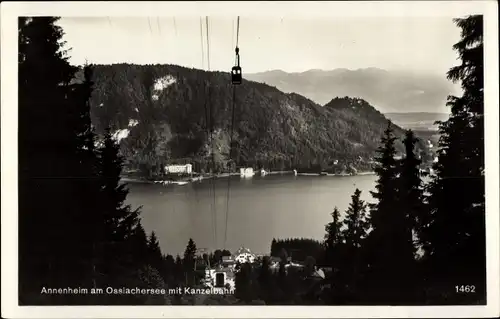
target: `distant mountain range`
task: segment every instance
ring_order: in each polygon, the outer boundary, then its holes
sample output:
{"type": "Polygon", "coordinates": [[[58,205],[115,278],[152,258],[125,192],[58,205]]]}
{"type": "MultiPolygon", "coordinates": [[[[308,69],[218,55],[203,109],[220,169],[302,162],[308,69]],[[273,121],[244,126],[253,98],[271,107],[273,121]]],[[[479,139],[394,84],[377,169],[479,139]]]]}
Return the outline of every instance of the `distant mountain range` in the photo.
{"type": "Polygon", "coordinates": [[[278,70],[243,75],[245,79],[263,83],[273,86],[286,93],[293,92],[300,94],[322,105],[328,103],[334,96],[342,97],[346,96],[364,99],[383,113],[404,112],[420,112],[447,113],[446,99],[449,94],[459,94],[459,86],[446,79],[446,75],[417,74],[412,72],[396,71],[390,71],[374,68],[351,70],[341,68],[328,71],[315,69],[299,73],[289,73],[278,70]]]}
{"type": "MultiPolygon", "coordinates": [[[[228,72],[209,72],[172,65],[148,65],[117,64],[113,65],[95,65],[93,78],[95,90],[91,100],[91,113],[93,124],[99,134],[109,126],[119,140],[129,168],[135,168],[153,175],[167,163],[189,162],[195,164],[195,170],[207,169],[207,165],[212,161],[210,150],[214,151],[216,170],[225,171],[229,162],[230,131],[233,89],[228,72]],[[207,132],[206,117],[212,107],[213,134],[207,132]]],[[[387,124],[387,118],[375,108],[362,99],[346,97],[336,98],[333,93],[327,104],[321,105],[296,93],[284,93],[272,86],[245,80],[236,90],[234,139],[233,144],[236,150],[232,158],[236,165],[247,165],[277,169],[326,170],[336,172],[345,172],[354,169],[371,170],[371,162],[387,124]]],[[[395,134],[400,137],[405,133],[396,125],[395,134]]],[[[424,140],[419,148],[426,153],[424,140]]],[[[397,148],[401,152],[403,147],[399,142],[397,148]]]]}
{"type": "Polygon", "coordinates": [[[417,131],[438,131],[438,125],[434,123],[437,121],[444,121],[448,119],[449,115],[450,114],[442,113],[416,112],[410,113],[385,113],[384,115],[388,118],[394,123],[403,128],[407,129],[411,129],[417,131]]]}

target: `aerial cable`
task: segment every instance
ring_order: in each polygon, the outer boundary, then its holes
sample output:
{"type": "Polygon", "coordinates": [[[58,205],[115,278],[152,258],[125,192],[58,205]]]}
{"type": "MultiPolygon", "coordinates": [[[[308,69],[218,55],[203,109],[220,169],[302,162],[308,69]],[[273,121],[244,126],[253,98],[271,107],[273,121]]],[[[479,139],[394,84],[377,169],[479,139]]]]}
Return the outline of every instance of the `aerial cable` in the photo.
{"type": "MultiPolygon", "coordinates": [[[[208,100],[209,105],[208,112],[205,108],[207,115],[207,129],[209,130],[208,134],[210,141],[210,148],[212,164],[212,175],[215,171],[215,158],[213,140],[213,109],[211,101],[211,96],[210,83],[209,81],[207,86],[208,92],[208,99],[206,100],[206,104],[208,100]]],[[[217,246],[217,222],[216,203],[215,184],[215,180],[213,175],[211,181],[211,189],[213,198],[213,202],[211,205],[212,221],[214,241],[214,245],[217,246]]],[[[210,71],[209,36],[209,24],[208,17],[206,17],[206,26],[207,48],[207,70],[210,71]]],[[[200,29],[202,34],[202,25],[200,20],[200,29]]]]}
{"type": "Polygon", "coordinates": [[[209,37],[209,24],[208,15],[206,18],[206,28],[207,46],[207,66],[209,72],[210,70],[210,54],[209,37]]]}
{"type": "MultiPolygon", "coordinates": [[[[212,163],[212,170],[213,168],[212,174],[216,173],[215,172],[215,162],[214,141],[213,135],[214,133],[214,127],[213,123],[214,119],[213,114],[213,106],[211,100],[211,94],[210,83],[209,81],[208,90],[209,116],[210,122],[210,140],[212,163]]],[[[216,202],[216,198],[215,179],[216,178],[212,177],[212,188],[214,216],[215,243],[217,244],[217,219],[216,202]]],[[[209,41],[210,39],[209,32],[210,34],[209,23],[209,18],[210,17],[206,16],[206,22],[207,58],[207,69],[210,73],[210,45],[209,41]]]]}
{"type": "Polygon", "coordinates": [[[147,17],[148,21],[149,31],[150,29],[150,33],[152,36],[152,29],[151,24],[150,17],[147,17]]]}
{"type": "Polygon", "coordinates": [[[200,17],[200,36],[201,42],[202,58],[202,69],[204,69],[204,51],[203,36],[203,32],[202,17],[200,17]]]}
{"type": "MultiPolygon", "coordinates": [[[[205,121],[207,137],[210,138],[210,118],[209,111],[207,106],[207,102],[208,98],[204,99],[205,121]]],[[[210,208],[212,225],[212,234],[214,246],[216,246],[216,237],[215,226],[216,228],[215,222],[216,224],[214,213],[214,208],[212,203],[210,203],[210,208]]],[[[202,54],[202,69],[204,69],[204,52],[203,47],[204,49],[203,40],[203,26],[202,17],[200,17],[200,34],[202,54]]],[[[208,192],[209,200],[212,196],[212,187],[208,188],[208,192]]],[[[206,87],[208,87],[208,85],[206,85],[205,90],[205,94],[206,92],[206,87]]],[[[210,181],[211,185],[214,182],[210,181]]],[[[211,145],[210,148],[211,150],[211,145]]]]}
{"type": "Polygon", "coordinates": [[[239,24],[240,18],[238,15],[237,20],[237,30],[236,43],[236,47],[238,47],[239,35],[239,24]]]}
{"type": "MultiPolygon", "coordinates": [[[[224,249],[226,248],[227,240],[228,221],[229,209],[230,189],[231,173],[230,169],[232,166],[233,141],[234,137],[235,108],[236,100],[236,85],[233,85],[232,108],[230,131],[229,159],[228,162],[229,163],[228,167],[229,173],[227,186],[226,201],[225,225],[224,244],[224,249]]],[[[238,47],[239,29],[239,15],[237,21],[237,27],[236,50],[236,54],[237,64],[239,68],[239,51],[238,47]]]]}
{"type": "Polygon", "coordinates": [[[173,18],[174,29],[175,31],[175,35],[177,38],[177,30],[175,16],[173,18]]]}
{"type": "Polygon", "coordinates": [[[229,163],[228,167],[229,175],[227,178],[227,183],[226,204],[225,223],[224,246],[224,250],[226,247],[227,240],[228,218],[229,207],[230,195],[230,185],[231,179],[232,157],[233,150],[234,134],[235,111],[236,93],[236,86],[233,86],[232,107],[230,134],[229,157],[228,163],[229,163]]]}
{"type": "Polygon", "coordinates": [[[161,34],[161,30],[159,18],[158,16],[156,20],[157,20],[157,26],[160,36],[161,34]]]}

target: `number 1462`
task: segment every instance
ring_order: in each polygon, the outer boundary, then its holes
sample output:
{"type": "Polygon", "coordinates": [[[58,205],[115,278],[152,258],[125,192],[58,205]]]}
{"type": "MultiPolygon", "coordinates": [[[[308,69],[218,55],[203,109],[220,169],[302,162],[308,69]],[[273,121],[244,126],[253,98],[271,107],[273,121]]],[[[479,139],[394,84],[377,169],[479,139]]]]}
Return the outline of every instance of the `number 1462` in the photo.
{"type": "Polygon", "coordinates": [[[475,286],[473,285],[458,285],[454,287],[456,288],[455,289],[456,293],[474,293],[475,291],[475,286]]]}

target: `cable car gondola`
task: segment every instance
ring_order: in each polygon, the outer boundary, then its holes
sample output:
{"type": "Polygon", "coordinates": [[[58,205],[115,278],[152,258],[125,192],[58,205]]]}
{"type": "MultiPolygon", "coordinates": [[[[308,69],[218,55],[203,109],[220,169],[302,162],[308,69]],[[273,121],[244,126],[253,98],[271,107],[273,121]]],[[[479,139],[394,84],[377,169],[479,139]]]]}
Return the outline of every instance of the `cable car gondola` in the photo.
{"type": "Polygon", "coordinates": [[[239,49],[237,46],[235,50],[236,54],[236,57],[237,65],[232,68],[231,76],[232,78],[232,84],[234,85],[238,85],[242,83],[242,71],[240,65],[239,49]]]}

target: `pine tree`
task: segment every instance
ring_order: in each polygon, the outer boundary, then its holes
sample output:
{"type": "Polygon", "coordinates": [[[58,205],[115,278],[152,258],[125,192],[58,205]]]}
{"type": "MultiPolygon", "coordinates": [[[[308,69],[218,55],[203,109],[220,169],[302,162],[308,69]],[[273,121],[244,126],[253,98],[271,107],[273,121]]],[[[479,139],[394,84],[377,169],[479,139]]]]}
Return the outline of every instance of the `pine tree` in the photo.
{"type": "Polygon", "coordinates": [[[351,198],[351,202],[345,213],[342,230],[339,236],[343,242],[340,246],[338,259],[339,263],[336,269],[335,275],[332,279],[332,284],[335,288],[332,297],[334,303],[339,303],[352,302],[354,298],[362,292],[358,290],[358,284],[361,280],[362,274],[365,269],[362,257],[362,244],[367,235],[369,225],[367,221],[366,210],[368,205],[361,198],[362,192],[357,188],[351,198]]]}
{"type": "Polygon", "coordinates": [[[127,238],[126,243],[127,252],[124,257],[126,257],[128,262],[128,269],[134,269],[138,270],[143,267],[147,265],[148,247],[148,243],[147,236],[143,227],[141,223],[139,222],[133,229],[131,235],[127,238]]]}
{"type": "Polygon", "coordinates": [[[305,275],[307,276],[311,274],[315,269],[316,265],[316,261],[315,258],[311,256],[307,256],[304,262],[304,266],[305,275]]]}
{"type": "Polygon", "coordinates": [[[280,256],[279,256],[281,260],[280,263],[280,264],[284,264],[284,265],[288,263],[288,253],[285,248],[282,248],[280,251],[280,256]]]}
{"type": "Polygon", "coordinates": [[[221,262],[222,260],[223,254],[222,256],[222,251],[219,249],[218,249],[214,251],[214,260],[213,264],[217,264],[221,262]]]}
{"type": "Polygon", "coordinates": [[[164,269],[163,264],[163,258],[159,244],[159,242],[154,231],[152,231],[147,243],[148,249],[148,260],[150,265],[154,268],[159,271],[161,275],[166,277],[164,273],[163,272],[164,269]]]}
{"type": "Polygon", "coordinates": [[[400,206],[406,215],[406,229],[407,242],[412,243],[413,255],[416,255],[419,244],[418,238],[423,225],[424,211],[424,199],[422,175],[420,168],[422,160],[418,158],[414,151],[418,140],[415,136],[412,130],[407,130],[403,142],[405,149],[405,155],[401,162],[399,183],[400,185],[400,206]]]}
{"type": "Polygon", "coordinates": [[[381,145],[378,150],[379,155],[375,160],[379,163],[375,169],[378,178],[375,185],[376,191],[370,192],[377,202],[370,205],[370,225],[372,229],[364,246],[364,257],[367,262],[367,277],[364,283],[367,287],[363,291],[371,302],[390,303],[398,303],[405,289],[401,279],[405,277],[404,264],[406,264],[404,260],[407,255],[400,243],[404,238],[404,214],[399,209],[398,164],[395,158],[396,153],[395,146],[396,139],[393,134],[393,130],[390,121],[384,133],[381,145]],[[386,288],[382,291],[378,288],[382,285],[386,288]]]}
{"type": "Polygon", "coordinates": [[[277,276],[277,280],[278,286],[281,292],[280,300],[279,300],[281,303],[286,301],[289,295],[289,287],[287,275],[287,270],[282,258],[280,264],[279,262],[279,267],[277,276]]]}
{"type": "Polygon", "coordinates": [[[106,262],[104,246],[106,242],[105,216],[100,206],[100,193],[99,168],[99,163],[95,146],[95,135],[90,116],[90,99],[93,91],[92,70],[91,65],[84,65],[83,70],[83,82],[73,80],[70,86],[75,106],[72,113],[71,124],[73,128],[75,146],[78,151],[77,156],[80,166],[79,170],[75,175],[75,188],[82,202],[74,217],[74,221],[80,226],[72,235],[79,239],[69,254],[74,254],[71,259],[81,260],[85,263],[89,262],[91,269],[84,272],[90,275],[92,287],[102,286],[105,282],[105,272],[106,262]]]}
{"type": "Polygon", "coordinates": [[[336,206],[331,214],[333,220],[325,226],[325,231],[326,231],[324,243],[325,259],[326,265],[332,267],[333,273],[329,280],[331,289],[327,293],[326,291],[325,299],[328,304],[332,304],[339,303],[339,295],[343,293],[338,289],[341,279],[340,270],[344,268],[345,261],[343,253],[345,249],[344,246],[341,229],[343,225],[342,221],[340,219],[340,212],[336,206]]]}
{"type": "Polygon", "coordinates": [[[399,191],[399,207],[404,215],[400,225],[402,237],[398,245],[402,255],[406,255],[400,259],[407,263],[401,265],[405,270],[407,275],[403,279],[406,286],[408,287],[405,292],[406,298],[409,302],[418,303],[417,297],[422,295],[422,273],[419,272],[417,260],[419,255],[421,232],[424,226],[425,214],[422,174],[420,168],[422,162],[415,153],[415,145],[418,141],[413,132],[414,131],[407,130],[403,142],[405,149],[405,155],[400,164],[399,191]]]}
{"type": "Polygon", "coordinates": [[[132,210],[130,206],[125,203],[128,192],[127,185],[121,182],[121,176],[123,164],[123,159],[119,154],[119,147],[113,139],[109,129],[107,129],[103,137],[102,146],[97,149],[99,186],[100,191],[97,198],[98,208],[101,213],[102,230],[95,235],[101,234],[99,255],[103,261],[101,272],[112,282],[120,280],[120,274],[129,273],[142,267],[146,260],[141,257],[146,256],[146,236],[139,219],[140,209],[132,210]]]}
{"type": "Polygon", "coordinates": [[[169,287],[170,287],[174,286],[175,282],[175,260],[173,256],[169,254],[165,256],[164,255],[163,261],[165,269],[164,273],[164,277],[165,281],[169,287]]]}
{"type": "Polygon", "coordinates": [[[184,253],[184,257],[183,261],[184,271],[186,275],[188,282],[192,283],[194,272],[195,261],[197,249],[195,244],[192,238],[190,238],[187,246],[184,253]]]}
{"type": "Polygon", "coordinates": [[[270,255],[272,256],[276,256],[276,250],[277,250],[276,246],[277,242],[275,238],[273,238],[271,244],[270,255]]]}
{"type": "MultiPolygon", "coordinates": [[[[20,166],[20,299],[21,303],[38,303],[40,286],[77,286],[94,287],[124,280],[125,276],[142,267],[140,253],[146,250],[144,234],[138,218],[138,211],[132,211],[124,204],[127,194],[125,186],[119,184],[122,165],[117,148],[109,134],[104,138],[104,147],[97,150],[95,146],[95,136],[90,117],[90,99],[93,89],[92,66],[84,65],[82,82],[76,78],[78,68],[69,65],[65,52],[61,50],[62,30],[55,25],[58,18],[21,18],[19,22],[19,54],[20,166]]],[[[96,301],[82,296],[55,296],[49,303],[69,304],[96,301]]],[[[99,302],[107,302],[101,297],[99,302]]]]}
{"type": "Polygon", "coordinates": [[[373,198],[377,200],[377,202],[370,205],[371,211],[371,221],[374,231],[387,225],[390,218],[391,212],[394,208],[394,204],[397,199],[397,189],[396,185],[397,173],[397,163],[395,157],[396,153],[395,144],[396,139],[393,133],[393,129],[390,120],[381,141],[381,145],[377,151],[379,155],[376,159],[378,165],[376,166],[374,170],[378,177],[375,188],[377,190],[370,192],[373,198]]]}
{"type": "Polygon", "coordinates": [[[451,115],[447,121],[439,123],[441,138],[439,144],[438,161],[434,167],[436,173],[429,188],[431,195],[429,199],[430,213],[425,230],[422,235],[425,250],[431,272],[430,277],[441,282],[444,286],[453,285],[458,281],[466,281],[476,286],[476,298],[484,298],[485,288],[485,241],[485,204],[484,157],[484,105],[483,16],[478,15],[454,20],[461,29],[461,40],[453,46],[463,63],[450,69],[447,75],[449,80],[461,82],[463,93],[462,97],[450,96],[447,104],[451,109],[451,115]]]}
{"type": "Polygon", "coordinates": [[[175,272],[174,270],[175,276],[175,280],[177,283],[178,284],[185,283],[184,270],[183,266],[183,262],[180,256],[178,254],[175,259],[175,272]]]}
{"type": "Polygon", "coordinates": [[[253,296],[252,287],[251,283],[252,269],[249,263],[242,264],[240,269],[235,275],[235,297],[243,302],[247,303],[253,300],[253,296]]]}
{"type": "Polygon", "coordinates": [[[20,269],[19,295],[21,304],[36,304],[41,302],[69,304],[75,301],[73,296],[53,296],[43,302],[39,293],[42,286],[91,286],[93,264],[91,260],[93,253],[92,224],[84,218],[93,195],[85,179],[92,175],[92,136],[89,123],[87,98],[91,91],[91,83],[81,84],[71,83],[78,68],[69,65],[66,53],[62,48],[62,29],[55,25],[59,18],[51,17],[19,18],[19,52],[18,56],[19,78],[19,206],[19,255],[20,269]]]}
{"type": "Polygon", "coordinates": [[[355,191],[351,198],[351,202],[347,210],[345,215],[344,224],[346,227],[342,232],[342,237],[345,241],[346,245],[353,248],[353,249],[357,249],[361,247],[362,241],[366,237],[369,225],[367,221],[366,210],[368,205],[360,198],[362,193],[357,187],[355,191]]]}
{"type": "Polygon", "coordinates": [[[338,254],[338,248],[341,243],[341,231],[342,223],[340,219],[340,212],[336,206],[331,214],[333,220],[324,227],[326,232],[324,240],[325,252],[326,256],[325,257],[326,264],[333,267],[337,267],[336,262],[339,261],[336,257],[338,254]]]}
{"type": "Polygon", "coordinates": [[[260,291],[259,295],[262,300],[268,301],[270,296],[272,296],[272,274],[270,268],[270,260],[268,256],[264,256],[259,272],[257,280],[258,280],[260,291]]]}

